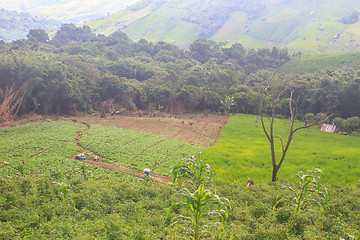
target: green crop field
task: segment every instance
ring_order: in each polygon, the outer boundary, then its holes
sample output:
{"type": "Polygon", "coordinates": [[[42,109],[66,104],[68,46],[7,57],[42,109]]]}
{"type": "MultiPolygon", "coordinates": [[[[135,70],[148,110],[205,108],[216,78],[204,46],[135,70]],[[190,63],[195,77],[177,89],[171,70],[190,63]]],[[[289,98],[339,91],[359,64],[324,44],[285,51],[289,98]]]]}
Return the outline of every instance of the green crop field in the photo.
{"type": "MultiPolygon", "coordinates": [[[[77,173],[80,168],[85,166],[85,164],[79,161],[71,159],[73,155],[82,150],[81,148],[77,147],[73,141],[76,137],[76,133],[84,129],[83,124],[66,121],[53,121],[51,122],[41,122],[23,125],[4,129],[0,131],[0,177],[13,177],[18,175],[22,175],[38,177],[43,175],[47,175],[51,174],[55,171],[59,171],[63,174],[68,174],[77,173]]],[[[133,178],[126,175],[121,175],[116,173],[112,173],[108,170],[97,167],[86,165],[87,169],[92,172],[94,178],[99,179],[105,176],[113,176],[117,178],[133,178]]]]}
{"type": "MultiPolygon", "coordinates": [[[[258,183],[266,183],[271,181],[272,169],[270,151],[270,145],[262,129],[260,119],[253,115],[238,114],[229,118],[228,122],[215,145],[204,150],[203,155],[206,160],[218,174],[218,182],[225,183],[237,182],[245,185],[249,176],[258,183]]],[[[287,155],[281,168],[278,175],[279,179],[286,179],[292,182],[292,175],[300,171],[318,167],[324,172],[323,177],[323,182],[334,184],[354,184],[359,180],[360,172],[359,162],[360,150],[360,138],[356,137],[320,132],[318,127],[315,126],[309,129],[304,129],[296,132],[287,155]]],[[[288,120],[277,119],[274,136],[281,136],[284,141],[287,139],[288,126],[289,124],[288,120]]],[[[277,139],[276,146],[278,157],[281,153],[281,142],[277,139]]]]}
{"type": "MultiPolygon", "coordinates": [[[[0,170],[0,177],[13,176],[20,174],[38,176],[44,174],[50,174],[54,170],[59,170],[63,173],[74,171],[85,164],[72,158],[73,155],[83,150],[74,143],[77,132],[84,130],[85,126],[84,124],[67,121],[53,121],[51,122],[44,122],[22,125],[5,129],[0,132],[0,155],[1,159],[0,170]]],[[[161,174],[168,175],[172,166],[178,163],[182,158],[190,156],[202,150],[202,147],[177,140],[167,138],[163,136],[136,131],[98,125],[91,125],[90,130],[84,134],[80,140],[81,146],[86,146],[105,161],[130,167],[141,171],[145,168],[150,168],[153,172],[161,174]]],[[[98,179],[102,177],[106,174],[119,175],[102,168],[91,166],[87,166],[94,173],[94,178],[98,179]]]]}
{"type": "Polygon", "coordinates": [[[149,168],[154,172],[159,174],[168,175],[172,166],[176,165],[180,160],[202,151],[203,147],[174,139],[170,139],[160,135],[141,132],[133,130],[119,128],[115,127],[104,126],[93,124],[90,128],[83,136],[80,141],[80,144],[95,152],[104,159],[102,160],[133,168],[138,170],[142,170],[145,168],[149,168]]]}
{"type": "MultiPolygon", "coordinates": [[[[73,155],[84,150],[93,152],[89,155],[97,155],[104,161],[128,166],[139,169],[150,166],[155,172],[166,174],[172,164],[177,163],[180,158],[187,157],[198,151],[204,151],[202,147],[156,135],[137,131],[92,124],[89,129],[83,123],[68,121],[53,121],[26,124],[0,130],[0,239],[191,239],[191,232],[186,236],[186,231],[171,233],[169,229],[171,218],[177,214],[188,216],[190,210],[179,205],[167,217],[166,212],[172,200],[179,201],[184,199],[172,194],[180,189],[178,185],[168,185],[142,181],[137,178],[94,166],[72,159],[73,155]],[[84,148],[76,145],[76,137],[82,132],[79,142],[84,148]]],[[[278,177],[286,178],[303,167],[320,166],[324,171],[324,179],[328,190],[327,203],[316,196],[316,192],[308,193],[304,200],[319,202],[319,206],[310,203],[295,212],[296,201],[300,189],[299,180],[291,182],[281,181],[269,184],[258,184],[270,180],[267,144],[254,115],[237,115],[230,118],[216,145],[206,149],[203,155],[216,171],[223,182],[233,182],[216,186],[216,194],[228,198],[231,204],[227,220],[222,228],[222,239],[352,239],[348,236],[359,236],[360,230],[359,208],[360,184],[352,184],[359,175],[357,164],[359,138],[320,133],[315,129],[306,130],[296,135],[288,157],[278,177]],[[250,187],[241,186],[248,174],[256,181],[255,185],[250,187]],[[350,186],[330,185],[343,177],[350,186]],[[285,183],[295,191],[288,189],[278,190],[285,183]],[[340,173],[330,179],[329,174],[340,173]]],[[[286,120],[277,120],[281,135],[285,130],[286,120]]],[[[203,224],[212,223],[216,217],[203,215],[203,224]]],[[[214,232],[203,233],[210,237],[200,239],[210,239],[214,232]]],[[[212,187],[206,191],[215,191],[212,187]]]]}
{"type": "Polygon", "coordinates": [[[160,7],[159,10],[152,14],[131,24],[126,30],[127,33],[135,39],[145,38],[151,41],[165,41],[170,42],[173,40],[180,42],[194,41],[197,37],[196,33],[197,31],[197,26],[193,24],[182,21],[181,18],[182,11],[175,9],[170,9],[166,7],[160,7]],[[167,14],[171,11],[171,15],[167,14]]]}

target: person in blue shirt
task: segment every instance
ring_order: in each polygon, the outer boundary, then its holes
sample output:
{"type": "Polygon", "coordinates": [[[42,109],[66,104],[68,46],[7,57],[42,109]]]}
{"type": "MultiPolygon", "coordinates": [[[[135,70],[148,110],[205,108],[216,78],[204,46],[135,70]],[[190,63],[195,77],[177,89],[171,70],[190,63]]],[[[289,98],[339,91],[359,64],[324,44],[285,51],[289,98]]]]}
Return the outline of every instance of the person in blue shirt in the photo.
{"type": "Polygon", "coordinates": [[[146,177],[151,177],[150,174],[150,169],[144,169],[145,178],[146,177]]]}

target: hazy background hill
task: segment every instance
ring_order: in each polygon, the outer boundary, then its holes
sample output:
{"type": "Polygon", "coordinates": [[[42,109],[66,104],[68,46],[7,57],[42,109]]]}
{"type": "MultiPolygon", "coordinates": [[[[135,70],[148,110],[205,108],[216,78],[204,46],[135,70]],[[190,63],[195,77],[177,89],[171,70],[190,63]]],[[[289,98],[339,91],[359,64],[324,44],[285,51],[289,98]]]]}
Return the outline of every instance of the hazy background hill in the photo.
{"type": "MultiPolygon", "coordinates": [[[[87,1],[83,0],[75,1],[65,0],[61,1],[49,0],[18,0],[12,1],[0,0],[0,4],[3,8],[19,11],[24,11],[44,17],[77,24],[84,23],[89,26],[93,32],[108,35],[119,30],[126,32],[131,39],[136,40],[144,38],[151,41],[161,41],[172,42],[185,48],[194,40],[202,37],[230,44],[239,42],[246,47],[260,47],[285,46],[292,50],[300,50],[304,52],[323,52],[360,51],[360,25],[359,21],[360,1],[348,0],[208,0],[149,0],[87,1]]],[[[23,27],[20,23],[13,31],[18,31],[23,27]]],[[[14,32],[12,40],[16,39],[20,34],[14,32]]]]}
{"type": "Polygon", "coordinates": [[[92,21],[96,19],[116,12],[125,9],[129,5],[134,4],[140,0],[74,0],[14,0],[10,1],[6,0],[0,0],[0,6],[5,9],[10,10],[20,11],[47,17],[53,19],[64,22],[78,23],[88,21],[92,21]]]}
{"type": "Polygon", "coordinates": [[[55,32],[57,28],[61,26],[61,22],[50,19],[40,18],[42,17],[33,16],[25,12],[21,12],[11,11],[0,8],[0,40],[11,41],[20,39],[24,39],[29,32],[30,29],[45,29],[48,33],[55,32]]]}
{"type": "Polygon", "coordinates": [[[204,1],[188,0],[144,0],[120,12],[98,21],[87,23],[95,32],[109,34],[119,29],[124,30],[133,39],[145,38],[152,41],[160,41],[175,42],[179,45],[186,45],[197,38],[204,37],[219,41],[230,43],[240,42],[247,47],[252,47],[280,45],[285,45],[292,49],[300,49],[304,51],[355,51],[360,49],[360,25],[358,21],[360,5],[360,1],[344,0],[271,0],[254,1],[250,0],[208,0],[204,1]]]}
{"type": "Polygon", "coordinates": [[[133,4],[140,0],[93,0],[89,1],[85,0],[15,0],[10,1],[6,0],[0,0],[0,39],[7,41],[12,41],[26,38],[26,36],[30,29],[45,29],[51,37],[61,25],[61,23],[73,23],[77,24],[96,20],[103,17],[117,12],[124,9],[129,5],[133,4]]]}

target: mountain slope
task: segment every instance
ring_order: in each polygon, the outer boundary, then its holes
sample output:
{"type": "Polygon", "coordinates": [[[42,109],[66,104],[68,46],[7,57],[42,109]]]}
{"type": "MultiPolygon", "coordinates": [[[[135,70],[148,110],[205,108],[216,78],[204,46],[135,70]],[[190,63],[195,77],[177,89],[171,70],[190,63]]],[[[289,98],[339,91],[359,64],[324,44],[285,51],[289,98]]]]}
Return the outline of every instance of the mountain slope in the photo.
{"type": "Polygon", "coordinates": [[[5,9],[10,10],[14,10],[20,12],[27,12],[33,15],[43,16],[63,22],[80,23],[80,22],[93,21],[102,17],[108,14],[113,14],[124,9],[129,5],[134,4],[140,0],[91,0],[93,1],[85,0],[75,0],[77,1],[69,0],[14,0],[10,1],[6,0],[0,0],[0,6],[5,9]]]}
{"type": "Polygon", "coordinates": [[[14,0],[10,1],[6,0],[0,0],[0,39],[7,41],[12,41],[26,38],[26,36],[30,29],[43,29],[47,31],[49,35],[53,35],[57,29],[61,26],[61,23],[66,23],[70,22],[76,24],[83,23],[87,21],[93,21],[103,17],[103,16],[112,14],[124,9],[129,5],[134,4],[140,0],[101,0],[103,1],[94,0],[90,1],[86,0],[79,0],[75,1],[71,0],[14,0]]]}
{"type": "Polygon", "coordinates": [[[360,1],[344,0],[266,0],[258,1],[242,0],[208,0],[204,1],[186,0],[144,0],[122,12],[88,24],[95,32],[109,34],[120,29],[128,33],[131,38],[136,39],[144,38],[154,41],[176,41],[179,45],[188,44],[195,39],[204,37],[219,41],[234,43],[239,42],[248,47],[271,46],[280,46],[284,45],[292,49],[299,49],[303,51],[319,52],[340,51],[355,51],[360,50],[360,25],[356,11],[360,12],[360,1]],[[348,19],[356,20],[350,23],[348,19]]]}
{"type": "Polygon", "coordinates": [[[20,13],[13,11],[8,11],[4,9],[0,8],[0,40],[11,41],[21,39],[25,39],[27,34],[29,33],[30,29],[45,29],[48,33],[53,31],[62,24],[56,21],[32,16],[27,13],[20,13]]]}

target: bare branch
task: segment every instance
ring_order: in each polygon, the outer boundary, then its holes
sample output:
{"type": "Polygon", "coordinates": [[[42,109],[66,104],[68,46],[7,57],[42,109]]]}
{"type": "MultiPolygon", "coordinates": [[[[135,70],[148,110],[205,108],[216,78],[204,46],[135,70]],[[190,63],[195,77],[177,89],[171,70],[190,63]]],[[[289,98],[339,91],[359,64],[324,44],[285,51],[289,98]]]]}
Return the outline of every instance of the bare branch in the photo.
{"type": "Polygon", "coordinates": [[[305,125],[301,127],[296,128],[293,132],[295,133],[297,131],[302,129],[309,128],[316,125],[322,124],[328,121],[333,115],[333,113],[320,120],[315,122],[308,125],[305,125]]]}
{"type": "Polygon", "coordinates": [[[279,136],[280,142],[281,140],[282,150],[284,154],[284,146],[283,141],[281,137],[282,136],[279,136]]]}
{"type": "Polygon", "coordinates": [[[260,116],[263,130],[268,140],[271,142],[271,139],[265,127],[262,114],[260,116]]]}
{"type": "Polygon", "coordinates": [[[286,86],[278,95],[275,101],[273,102],[276,104],[279,102],[282,95],[288,88],[288,86],[286,86]]]}

